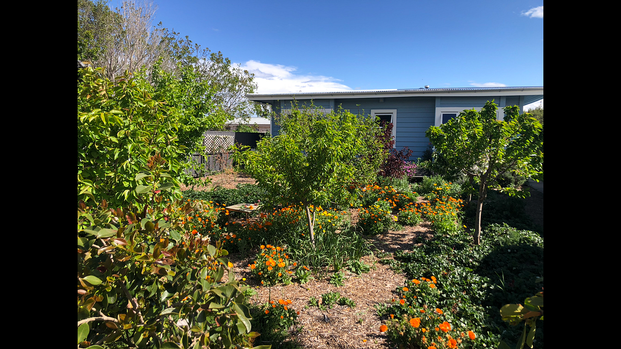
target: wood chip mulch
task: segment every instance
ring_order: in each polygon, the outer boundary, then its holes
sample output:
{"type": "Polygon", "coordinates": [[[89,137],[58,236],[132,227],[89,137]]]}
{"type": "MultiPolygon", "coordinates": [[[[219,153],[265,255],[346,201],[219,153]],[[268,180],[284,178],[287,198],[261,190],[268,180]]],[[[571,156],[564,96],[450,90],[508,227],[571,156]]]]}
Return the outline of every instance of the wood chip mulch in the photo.
{"type": "MultiPolygon", "coordinates": [[[[344,286],[337,286],[328,283],[333,271],[328,271],[325,276],[313,275],[314,279],[304,284],[277,285],[270,288],[261,286],[253,278],[248,266],[254,256],[253,252],[243,259],[233,254],[229,256],[233,265],[236,279],[246,278],[246,283],[258,292],[248,300],[251,304],[258,305],[267,303],[271,299],[275,301],[279,299],[292,299],[291,308],[299,311],[298,322],[302,329],[297,332],[291,330],[291,337],[296,340],[302,348],[390,348],[385,335],[379,332],[381,322],[374,307],[383,303],[389,303],[393,297],[392,291],[406,282],[405,276],[391,270],[389,265],[380,263],[377,255],[385,255],[384,259],[392,259],[396,250],[412,251],[414,239],[418,237],[425,239],[432,238],[432,233],[424,222],[423,224],[413,227],[408,226],[398,231],[390,231],[383,235],[368,238],[373,245],[375,253],[360,259],[372,268],[369,272],[358,275],[345,270],[344,286]],[[352,308],[345,305],[334,305],[332,309],[321,310],[317,307],[307,307],[309,299],[313,297],[320,299],[321,295],[330,292],[337,292],[355,302],[356,306],[352,308]]],[[[353,224],[357,217],[352,217],[353,224]]]]}
{"type": "MultiPolygon", "coordinates": [[[[404,275],[396,273],[386,264],[379,263],[380,258],[375,255],[387,252],[385,259],[392,259],[396,250],[410,251],[421,243],[421,239],[427,240],[433,238],[433,233],[426,222],[414,227],[406,226],[400,230],[369,238],[374,247],[375,254],[363,257],[365,264],[372,266],[370,272],[359,275],[346,271],[344,285],[338,287],[328,283],[331,272],[326,273],[323,278],[318,275],[305,284],[293,283],[285,286],[280,285],[269,288],[260,286],[253,278],[247,266],[254,256],[253,252],[244,258],[237,254],[231,254],[229,259],[234,265],[235,279],[246,278],[246,283],[258,292],[248,300],[252,304],[259,305],[267,303],[271,299],[292,299],[291,308],[299,311],[298,322],[301,327],[299,331],[291,331],[291,338],[297,341],[302,348],[391,348],[384,334],[378,332],[381,322],[376,312],[376,305],[390,302],[393,296],[392,292],[395,288],[403,285],[406,279],[404,275]],[[307,307],[309,299],[313,297],[320,299],[326,292],[337,292],[355,302],[356,306],[352,308],[341,305],[334,305],[332,309],[321,310],[316,307],[307,307]]],[[[238,183],[255,183],[254,179],[230,172],[210,177],[211,183],[196,190],[208,190],[218,186],[234,189],[238,183]]],[[[543,224],[543,194],[532,190],[532,197],[527,200],[527,213],[535,223],[543,224]]],[[[357,221],[357,210],[350,210],[352,225],[357,221]]],[[[420,196],[418,202],[425,201],[420,196]]]]}

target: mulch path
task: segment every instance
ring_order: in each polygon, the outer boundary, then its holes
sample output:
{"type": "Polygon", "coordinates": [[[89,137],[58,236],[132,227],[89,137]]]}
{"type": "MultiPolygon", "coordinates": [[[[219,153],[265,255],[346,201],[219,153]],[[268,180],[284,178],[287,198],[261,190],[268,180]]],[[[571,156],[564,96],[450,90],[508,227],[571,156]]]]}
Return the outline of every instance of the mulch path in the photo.
{"type": "MultiPolygon", "coordinates": [[[[390,348],[385,335],[379,332],[381,322],[376,313],[375,305],[390,302],[395,288],[403,285],[406,279],[403,274],[396,273],[386,264],[379,263],[380,258],[374,255],[365,256],[361,260],[372,267],[370,272],[357,275],[346,270],[344,285],[339,287],[328,283],[330,274],[323,278],[316,275],[308,283],[302,284],[279,285],[270,288],[259,286],[250,273],[248,266],[254,256],[251,252],[249,257],[243,258],[238,254],[230,254],[230,260],[234,265],[235,279],[247,278],[247,284],[253,287],[258,293],[250,298],[250,303],[257,305],[266,304],[269,300],[286,299],[292,300],[291,308],[299,311],[298,322],[303,328],[296,333],[291,334],[303,348],[390,348]],[[322,294],[333,291],[353,300],[356,305],[353,309],[342,305],[334,305],[332,309],[321,310],[316,307],[307,307],[310,297],[321,298],[322,294]]],[[[433,233],[426,222],[413,227],[407,226],[400,230],[369,238],[370,242],[376,247],[377,253],[384,252],[391,253],[386,258],[392,258],[392,254],[397,250],[410,251],[415,247],[413,242],[420,237],[424,239],[432,239],[433,233]]],[[[212,183],[202,189],[207,190],[216,186],[235,188],[238,183],[255,183],[252,178],[238,176],[236,173],[223,173],[211,177],[212,183]]],[[[543,194],[535,190],[531,190],[531,197],[526,200],[526,211],[536,224],[543,226],[543,194]]],[[[357,220],[356,209],[350,210],[352,224],[357,220]]]]}

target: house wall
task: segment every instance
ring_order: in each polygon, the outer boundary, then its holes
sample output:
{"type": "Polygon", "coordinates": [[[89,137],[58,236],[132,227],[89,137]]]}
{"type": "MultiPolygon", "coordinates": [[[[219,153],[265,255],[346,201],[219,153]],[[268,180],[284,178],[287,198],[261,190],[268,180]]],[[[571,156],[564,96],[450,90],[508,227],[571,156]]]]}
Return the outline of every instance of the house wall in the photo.
{"type": "MultiPolygon", "coordinates": [[[[429,146],[429,141],[425,134],[429,127],[438,124],[439,111],[448,108],[456,108],[457,110],[477,108],[483,107],[487,101],[494,101],[498,106],[498,119],[501,120],[504,116],[502,108],[509,106],[518,105],[522,111],[524,98],[519,96],[474,96],[472,97],[421,97],[338,99],[319,99],[313,101],[313,105],[322,109],[334,110],[340,106],[352,113],[370,116],[373,110],[380,109],[396,109],[396,120],[395,147],[397,151],[407,147],[413,152],[409,160],[415,160],[423,155],[429,146]]],[[[277,112],[291,108],[291,100],[275,101],[273,110],[277,112]]],[[[272,135],[277,135],[280,127],[272,120],[272,135]]],[[[310,100],[299,100],[297,106],[310,105],[310,100]]]]}
{"type": "Polygon", "coordinates": [[[429,146],[429,141],[424,132],[434,123],[435,113],[435,97],[421,98],[396,98],[344,99],[335,101],[336,106],[342,105],[343,108],[355,114],[363,114],[369,116],[374,109],[396,109],[396,123],[395,146],[396,150],[400,150],[406,147],[413,151],[410,159],[415,161],[418,157],[422,157],[423,153],[429,146]]]}

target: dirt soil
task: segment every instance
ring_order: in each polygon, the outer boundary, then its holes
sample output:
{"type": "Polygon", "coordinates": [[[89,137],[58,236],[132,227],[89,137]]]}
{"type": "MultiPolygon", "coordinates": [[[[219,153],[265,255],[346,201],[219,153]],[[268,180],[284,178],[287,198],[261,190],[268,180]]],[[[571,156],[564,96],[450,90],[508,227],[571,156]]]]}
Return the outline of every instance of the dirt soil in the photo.
{"type": "MultiPolygon", "coordinates": [[[[346,271],[344,285],[339,287],[328,283],[331,272],[324,277],[318,276],[304,284],[293,283],[287,286],[279,285],[271,288],[271,300],[288,299],[292,300],[291,308],[299,311],[298,322],[302,327],[301,331],[291,333],[292,337],[296,338],[303,348],[390,348],[385,335],[379,332],[381,322],[376,313],[375,305],[391,302],[392,292],[396,287],[403,285],[406,279],[404,275],[393,272],[388,265],[379,263],[379,257],[372,255],[361,258],[366,264],[372,266],[370,272],[357,275],[346,271]],[[306,307],[311,296],[320,299],[322,294],[333,291],[353,300],[356,305],[353,309],[346,306],[336,305],[324,312],[316,307],[306,307]]],[[[368,239],[377,248],[375,254],[383,252],[391,253],[385,258],[392,259],[392,253],[398,250],[410,251],[416,246],[412,243],[416,238],[429,239],[433,238],[433,233],[426,222],[414,227],[406,227],[398,231],[390,231],[386,234],[368,239]]],[[[250,298],[250,303],[260,305],[269,301],[270,288],[262,287],[253,279],[248,266],[252,259],[253,253],[249,257],[243,258],[239,255],[231,254],[230,259],[233,264],[236,279],[247,278],[247,284],[253,287],[258,293],[250,298]]],[[[201,189],[208,190],[218,185],[227,188],[234,188],[239,183],[254,183],[253,179],[230,172],[211,176],[212,183],[201,189]]],[[[543,226],[543,194],[535,190],[531,190],[531,197],[526,200],[526,212],[532,218],[534,223],[543,226]]],[[[350,211],[353,224],[357,219],[355,209],[350,211]]]]}

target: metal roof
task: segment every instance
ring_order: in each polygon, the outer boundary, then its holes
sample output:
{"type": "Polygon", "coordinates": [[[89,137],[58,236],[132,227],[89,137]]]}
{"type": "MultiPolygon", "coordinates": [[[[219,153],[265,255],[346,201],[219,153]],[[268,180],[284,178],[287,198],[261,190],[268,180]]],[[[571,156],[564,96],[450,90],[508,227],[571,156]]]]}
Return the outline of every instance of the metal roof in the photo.
{"type": "Polygon", "coordinates": [[[293,98],[298,99],[322,99],[341,98],[404,97],[425,95],[436,96],[470,96],[478,94],[511,95],[530,95],[532,96],[543,95],[543,86],[524,86],[522,87],[467,87],[445,88],[391,89],[363,90],[356,90],[325,92],[308,92],[286,93],[258,94],[247,94],[246,97],[253,101],[268,101],[293,98]]]}

